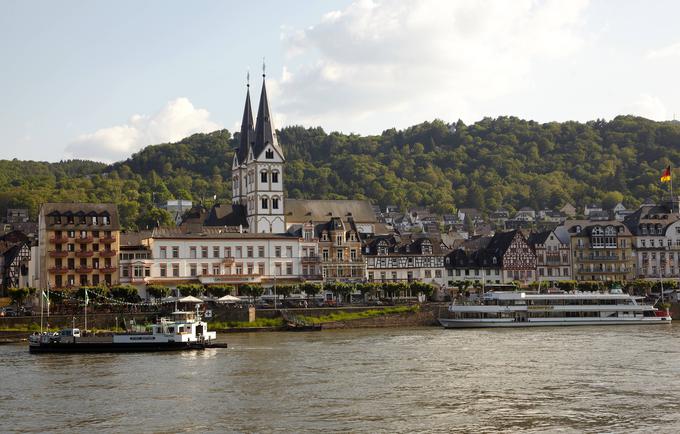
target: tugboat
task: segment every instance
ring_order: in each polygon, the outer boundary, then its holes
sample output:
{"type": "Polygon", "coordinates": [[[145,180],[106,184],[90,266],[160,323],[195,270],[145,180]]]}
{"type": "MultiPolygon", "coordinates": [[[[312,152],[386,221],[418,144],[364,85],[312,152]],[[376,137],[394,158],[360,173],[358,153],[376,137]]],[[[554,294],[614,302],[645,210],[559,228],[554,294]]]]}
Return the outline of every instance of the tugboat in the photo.
{"type": "Polygon", "coordinates": [[[209,332],[206,322],[202,321],[198,312],[174,311],[170,319],[162,317],[158,323],[152,325],[150,331],[142,332],[132,332],[107,336],[82,336],[80,330],[76,328],[64,329],[57,333],[35,333],[29,337],[29,353],[69,353],[92,352],[135,352],[168,351],[201,350],[208,348],[226,348],[226,343],[216,343],[216,331],[209,332]]]}

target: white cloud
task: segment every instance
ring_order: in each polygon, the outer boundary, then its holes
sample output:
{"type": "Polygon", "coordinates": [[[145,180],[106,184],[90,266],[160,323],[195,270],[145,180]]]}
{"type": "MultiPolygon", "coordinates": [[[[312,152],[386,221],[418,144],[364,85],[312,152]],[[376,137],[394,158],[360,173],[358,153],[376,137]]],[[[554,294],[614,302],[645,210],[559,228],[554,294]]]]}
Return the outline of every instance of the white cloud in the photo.
{"type": "Polygon", "coordinates": [[[673,44],[658,49],[650,50],[647,54],[647,58],[652,59],[660,59],[672,57],[680,57],[680,42],[673,44]]]}
{"type": "Polygon", "coordinates": [[[82,134],[66,147],[66,152],[75,158],[90,158],[103,161],[116,161],[127,157],[147,145],[168,142],[173,142],[195,133],[213,131],[221,128],[219,124],[214,122],[210,118],[210,114],[206,109],[195,108],[188,98],[180,97],[168,102],[160,111],[151,116],[134,114],[126,124],[100,129],[92,133],[82,134]]]}
{"type": "Polygon", "coordinates": [[[657,97],[644,93],[639,96],[638,99],[624,108],[623,113],[644,117],[648,119],[660,121],[667,120],[667,110],[665,104],[657,97]]]}
{"type": "Polygon", "coordinates": [[[582,23],[587,0],[568,1],[498,0],[477,1],[421,0],[407,2],[391,0],[358,0],[343,10],[328,13],[315,25],[304,30],[285,30],[283,38],[287,48],[288,62],[278,86],[280,95],[274,106],[285,113],[287,121],[350,131],[373,132],[382,127],[403,126],[438,116],[447,120],[477,117],[487,112],[486,105],[496,98],[530,87],[532,67],[536,61],[560,59],[579,50],[583,46],[582,23]]]}

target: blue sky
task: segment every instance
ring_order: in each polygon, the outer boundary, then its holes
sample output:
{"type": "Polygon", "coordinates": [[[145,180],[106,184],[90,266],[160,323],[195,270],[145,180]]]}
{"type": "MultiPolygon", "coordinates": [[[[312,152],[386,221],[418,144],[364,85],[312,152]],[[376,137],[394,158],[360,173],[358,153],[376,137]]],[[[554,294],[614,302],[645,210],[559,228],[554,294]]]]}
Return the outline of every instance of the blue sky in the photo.
{"type": "Polygon", "coordinates": [[[297,124],[347,132],[376,133],[394,126],[400,128],[435,118],[473,122],[485,116],[512,115],[540,121],[605,118],[630,113],[661,120],[680,115],[680,29],[675,21],[680,14],[680,2],[598,1],[473,0],[236,2],[218,1],[181,2],[177,1],[0,1],[0,102],[0,157],[55,161],[68,158],[88,158],[106,161],[119,160],[148,144],[177,140],[191,133],[225,127],[233,131],[241,116],[246,69],[252,70],[255,104],[259,95],[261,61],[266,57],[268,84],[278,127],[297,124]]]}

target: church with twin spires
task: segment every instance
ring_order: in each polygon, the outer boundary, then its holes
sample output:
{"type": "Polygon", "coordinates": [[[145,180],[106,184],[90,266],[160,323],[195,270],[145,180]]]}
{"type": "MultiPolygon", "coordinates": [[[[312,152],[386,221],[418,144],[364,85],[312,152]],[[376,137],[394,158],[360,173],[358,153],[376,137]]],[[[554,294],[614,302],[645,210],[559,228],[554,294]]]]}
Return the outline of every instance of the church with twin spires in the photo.
{"type": "Polygon", "coordinates": [[[254,233],[284,233],[286,229],[284,207],[283,170],[285,158],[277,139],[267,95],[264,73],[256,121],[253,124],[249,84],[247,92],[240,133],[240,144],[233,157],[232,170],[232,204],[236,206],[240,205],[247,221],[248,231],[254,233]]]}

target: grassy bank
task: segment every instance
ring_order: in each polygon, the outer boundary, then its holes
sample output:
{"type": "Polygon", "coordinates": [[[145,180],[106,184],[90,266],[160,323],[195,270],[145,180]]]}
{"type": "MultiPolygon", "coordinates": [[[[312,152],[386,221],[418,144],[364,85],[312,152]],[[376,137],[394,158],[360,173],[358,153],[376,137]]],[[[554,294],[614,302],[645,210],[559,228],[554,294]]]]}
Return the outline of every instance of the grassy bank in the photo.
{"type": "Polygon", "coordinates": [[[308,316],[299,316],[300,319],[313,324],[321,324],[329,322],[349,321],[353,320],[371,318],[404,313],[414,313],[419,311],[420,308],[417,304],[412,306],[402,306],[379,309],[374,309],[358,312],[346,312],[344,311],[332,313],[328,315],[316,317],[308,316]]]}
{"type": "Polygon", "coordinates": [[[212,321],[208,323],[209,326],[209,330],[222,330],[236,328],[252,328],[275,327],[282,327],[284,323],[282,318],[259,318],[252,322],[238,321],[212,321]]]}

